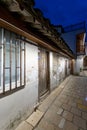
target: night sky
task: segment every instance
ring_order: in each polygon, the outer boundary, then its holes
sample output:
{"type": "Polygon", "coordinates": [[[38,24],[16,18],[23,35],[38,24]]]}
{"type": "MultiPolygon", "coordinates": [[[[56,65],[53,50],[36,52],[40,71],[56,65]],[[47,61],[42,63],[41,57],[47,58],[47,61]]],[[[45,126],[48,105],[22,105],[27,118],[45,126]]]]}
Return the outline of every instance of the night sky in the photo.
{"type": "Polygon", "coordinates": [[[39,8],[43,13],[45,15],[43,16],[50,19],[51,24],[57,25],[61,25],[66,26],[78,23],[85,21],[87,21],[87,0],[35,0],[35,7],[39,8]]]}

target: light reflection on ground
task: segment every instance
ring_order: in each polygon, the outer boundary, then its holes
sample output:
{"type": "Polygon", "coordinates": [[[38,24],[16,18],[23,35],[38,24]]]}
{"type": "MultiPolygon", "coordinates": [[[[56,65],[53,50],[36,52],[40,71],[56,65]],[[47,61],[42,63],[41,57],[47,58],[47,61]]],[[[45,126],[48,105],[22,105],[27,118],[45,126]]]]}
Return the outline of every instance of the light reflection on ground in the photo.
{"type": "Polygon", "coordinates": [[[85,101],[87,101],[87,97],[86,96],[85,101]]]}

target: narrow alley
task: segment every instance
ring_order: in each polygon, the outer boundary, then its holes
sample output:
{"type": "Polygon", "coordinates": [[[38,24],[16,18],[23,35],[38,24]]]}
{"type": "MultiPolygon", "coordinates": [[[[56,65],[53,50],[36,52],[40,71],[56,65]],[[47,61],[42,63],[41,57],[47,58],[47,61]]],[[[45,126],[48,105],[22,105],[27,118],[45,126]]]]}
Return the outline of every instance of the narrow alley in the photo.
{"type": "Polygon", "coordinates": [[[22,122],[18,127],[16,130],[33,130],[31,129],[38,130],[87,130],[87,77],[77,76],[68,76],[59,86],[59,87],[54,90],[39,106],[37,111],[36,109],[36,113],[40,112],[39,113],[39,119],[38,116],[34,117],[34,114],[31,115],[27,120],[22,122]]]}
{"type": "MultiPolygon", "coordinates": [[[[42,7],[46,2],[48,11],[48,6],[52,5],[50,9],[54,12],[57,7],[58,10],[61,6],[61,10],[65,7],[64,13],[68,9],[69,13],[72,5],[70,1],[65,2],[63,0],[61,4],[58,0],[54,1],[50,0],[48,5],[46,1],[38,8],[36,0],[0,0],[0,130],[87,130],[87,34],[87,20],[85,19],[83,20],[73,21],[72,13],[70,13],[70,19],[67,12],[62,19],[62,22],[59,22],[62,16],[62,11],[56,12],[55,15],[51,12],[50,16],[52,16],[54,21],[58,20],[56,24],[51,21],[50,17],[46,17],[43,11],[42,7]],[[65,15],[66,17],[66,23],[65,20],[65,15]],[[71,21],[69,24],[69,20],[71,21]]],[[[75,10],[73,10],[76,4],[72,3],[74,4],[71,12],[74,11],[75,13],[75,17],[77,18],[75,10]]],[[[82,0],[81,2],[76,5],[84,5],[82,0]]],[[[85,1],[86,4],[84,4],[86,6],[87,2],[85,1]]]]}

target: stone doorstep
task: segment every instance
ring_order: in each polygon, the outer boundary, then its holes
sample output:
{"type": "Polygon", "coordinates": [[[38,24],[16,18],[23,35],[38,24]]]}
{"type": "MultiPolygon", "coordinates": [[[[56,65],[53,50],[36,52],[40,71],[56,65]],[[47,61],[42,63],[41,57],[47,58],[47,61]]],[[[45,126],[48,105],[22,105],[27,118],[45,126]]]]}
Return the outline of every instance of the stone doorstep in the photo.
{"type": "Polygon", "coordinates": [[[15,130],[33,130],[33,129],[38,123],[41,119],[44,114],[44,113],[38,110],[36,110],[36,111],[32,113],[26,121],[24,121],[20,124],[19,125],[15,130]]]}
{"type": "Polygon", "coordinates": [[[41,119],[43,117],[44,113],[38,110],[36,110],[36,111],[32,113],[32,115],[25,121],[27,122],[34,127],[36,126],[41,119]]]}
{"type": "Polygon", "coordinates": [[[32,126],[25,121],[24,121],[14,130],[32,130],[34,128],[32,126]]]}

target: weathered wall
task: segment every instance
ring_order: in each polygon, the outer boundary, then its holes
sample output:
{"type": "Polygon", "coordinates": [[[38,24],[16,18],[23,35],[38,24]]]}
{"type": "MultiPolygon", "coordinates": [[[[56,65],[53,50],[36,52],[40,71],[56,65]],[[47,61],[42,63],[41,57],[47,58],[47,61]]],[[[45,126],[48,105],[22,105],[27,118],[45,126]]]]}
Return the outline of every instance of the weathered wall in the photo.
{"type": "Polygon", "coordinates": [[[17,92],[13,94],[8,96],[1,99],[0,100],[0,130],[5,130],[5,127],[8,127],[8,130],[12,129],[13,130],[13,126],[21,120],[27,116],[31,113],[35,105],[38,101],[38,48],[34,46],[27,44],[26,47],[26,85],[24,89],[20,90],[17,92]]]}
{"type": "Polygon", "coordinates": [[[74,70],[73,74],[78,75],[83,68],[83,62],[84,56],[77,56],[77,58],[78,59],[74,60],[73,65],[73,70],[74,70]]]}
{"type": "Polygon", "coordinates": [[[87,45],[85,48],[85,55],[83,55],[77,56],[76,62],[74,67],[75,69],[75,73],[78,73],[79,74],[81,70],[81,69],[85,68],[84,67],[83,63],[84,65],[83,61],[84,63],[84,58],[87,54],[87,45]]]}
{"type": "Polygon", "coordinates": [[[51,90],[52,90],[57,87],[58,87],[59,83],[65,78],[65,62],[67,59],[67,75],[69,75],[70,74],[69,61],[67,58],[62,57],[57,54],[51,53],[50,57],[51,55],[50,60],[50,67],[51,65],[50,70],[50,75],[51,73],[50,77],[51,75],[50,80],[51,78],[50,84],[51,90]]]}
{"type": "Polygon", "coordinates": [[[84,56],[77,56],[77,58],[75,62],[74,68],[74,72],[75,74],[79,74],[81,69],[83,69],[83,60],[84,56]]]}
{"type": "MultiPolygon", "coordinates": [[[[28,116],[34,109],[34,105],[35,107],[38,102],[38,48],[32,45],[28,44],[26,44],[26,85],[24,89],[18,91],[13,94],[8,96],[1,99],[0,100],[0,130],[14,130],[15,126],[22,120],[28,116]]],[[[69,60],[63,57],[58,56],[57,54],[52,54],[54,53],[50,52],[50,59],[50,89],[52,90],[57,87],[58,87],[59,83],[65,78],[65,60],[69,60]]],[[[69,69],[68,69],[67,70],[67,74],[69,74],[69,69]]],[[[68,65],[67,63],[67,69],[68,67],[68,65]]]]}
{"type": "Polygon", "coordinates": [[[87,56],[87,42],[85,46],[85,52],[87,56]]]}

